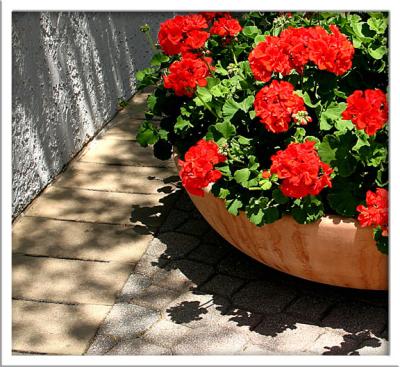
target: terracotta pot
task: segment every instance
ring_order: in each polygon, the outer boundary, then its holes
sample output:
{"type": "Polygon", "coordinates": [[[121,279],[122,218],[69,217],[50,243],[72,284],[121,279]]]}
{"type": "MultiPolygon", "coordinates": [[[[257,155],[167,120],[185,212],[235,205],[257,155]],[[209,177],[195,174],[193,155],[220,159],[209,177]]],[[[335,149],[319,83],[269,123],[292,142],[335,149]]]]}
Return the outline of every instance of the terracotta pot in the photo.
{"type": "Polygon", "coordinates": [[[388,290],[388,257],[378,251],[373,236],[371,228],[361,228],[355,220],[338,216],[327,216],[312,224],[299,224],[290,216],[285,216],[274,223],[258,227],[251,223],[242,211],[239,216],[233,216],[228,212],[222,199],[217,198],[207,191],[204,197],[189,195],[194,204],[210,225],[226,240],[241,251],[264,264],[281,271],[309,280],[332,285],[352,288],[376,290],[388,290]]]}

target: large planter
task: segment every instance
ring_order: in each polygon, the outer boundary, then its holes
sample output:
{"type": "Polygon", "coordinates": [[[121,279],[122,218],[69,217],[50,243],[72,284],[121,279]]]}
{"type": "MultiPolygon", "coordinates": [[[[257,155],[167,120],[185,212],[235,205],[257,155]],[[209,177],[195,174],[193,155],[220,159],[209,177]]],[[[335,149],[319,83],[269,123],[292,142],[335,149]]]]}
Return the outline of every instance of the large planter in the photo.
{"type": "Polygon", "coordinates": [[[194,204],[210,225],[226,240],[241,251],[264,264],[283,272],[309,280],[332,285],[353,288],[375,290],[388,290],[388,257],[378,251],[370,228],[361,228],[355,220],[338,216],[327,216],[312,224],[299,224],[290,216],[285,216],[274,223],[258,227],[251,223],[243,212],[238,216],[231,215],[227,210],[223,201],[206,191],[204,197],[189,195],[194,204]]]}

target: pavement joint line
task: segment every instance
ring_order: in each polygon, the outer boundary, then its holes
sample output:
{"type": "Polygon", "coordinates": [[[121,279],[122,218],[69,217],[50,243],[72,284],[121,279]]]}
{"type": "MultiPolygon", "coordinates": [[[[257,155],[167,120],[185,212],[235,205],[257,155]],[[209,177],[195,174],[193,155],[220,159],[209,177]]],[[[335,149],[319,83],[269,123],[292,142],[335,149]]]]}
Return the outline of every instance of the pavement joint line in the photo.
{"type": "Polygon", "coordinates": [[[59,185],[55,183],[54,187],[66,189],[71,189],[76,190],[76,189],[80,190],[98,192],[117,193],[131,194],[138,195],[147,195],[145,196],[154,195],[159,195],[161,196],[166,194],[160,192],[150,193],[127,191],[108,190],[100,189],[96,189],[86,188],[75,186],[67,186],[59,185]]]}
{"type": "Polygon", "coordinates": [[[38,303],[55,304],[65,305],[72,306],[88,305],[103,306],[112,306],[115,304],[93,303],[78,303],[74,302],[58,301],[53,301],[41,299],[33,299],[22,297],[12,297],[12,300],[21,301],[34,302],[38,303]]]}
{"type": "Polygon", "coordinates": [[[13,254],[26,256],[29,257],[40,258],[57,259],[71,261],[95,262],[102,263],[111,263],[130,264],[134,265],[138,262],[126,262],[110,260],[89,259],[77,258],[61,256],[53,256],[36,254],[32,254],[20,252],[13,252],[13,254]]]}
{"type": "Polygon", "coordinates": [[[292,299],[282,308],[282,312],[286,312],[287,309],[299,299],[303,296],[302,295],[301,293],[296,293],[296,296],[292,299]]]}
{"type": "MultiPolygon", "coordinates": [[[[23,215],[26,217],[35,218],[39,218],[62,221],[80,223],[93,224],[110,225],[119,226],[123,226],[127,228],[131,227],[133,230],[136,226],[137,225],[133,223],[131,224],[120,222],[122,223],[110,222],[106,222],[90,221],[80,220],[68,219],[52,217],[43,216],[35,215],[23,215]]],[[[155,229],[156,227],[157,226],[146,225],[150,231],[150,229],[155,229]]]]}
{"type": "MultiPolygon", "coordinates": [[[[164,169],[168,167],[174,167],[171,165],[172,166],[158,165],[150,165],[132,164],[113,163],[97,162],[96,162],[85,160],[83,160],[79,159],[78,162],[102,164],[103,165],[113,166],[132,167],[140,167],[157,168],[164,169]]],[[[83,156],[80,158],[84,158],[83,156]]]]}
{"type": "MultiPolygon", "coordinates": [[[[65,355],[67,354],[63,354],[57,353],[58,354],[52,353],[47,353],[35,352],[22,350],[16,349],[12,349],[12,354],[13,352],[17,353],[21,353],[33,355],[65,355]]],[[[16,357],[18,357],[17,355],[16,357]]]]}

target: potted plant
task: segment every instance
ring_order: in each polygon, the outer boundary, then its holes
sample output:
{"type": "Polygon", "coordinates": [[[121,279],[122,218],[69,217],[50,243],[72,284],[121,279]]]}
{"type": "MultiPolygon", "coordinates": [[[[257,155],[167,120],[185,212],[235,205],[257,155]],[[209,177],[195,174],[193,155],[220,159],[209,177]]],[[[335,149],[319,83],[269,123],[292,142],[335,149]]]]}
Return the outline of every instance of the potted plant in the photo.
{"type": "MultiPolygon", "coordinates": [[[[155,86],[148,98],[146,117],[137,134],[137,141],[143,146],[153,145],[155,157],[168,160],[174,152],[183,186],[207,221],[226,239],[247,254],[270,266],[297,276],[329,284],[366,289],[387,289],[388,213],[388,114],[387,94],[388,82],[387,14],[378,12],[364,13],[321,12],[317,13],[246,13],[204,12],[199,14],[179,15],[161,24],[156,47],[160,50],[152,58],[150,67],[137,72],[138,89],[155,86]]],[[[150,40],[149,27],[145,26],[141,28],[150,40]]]]}

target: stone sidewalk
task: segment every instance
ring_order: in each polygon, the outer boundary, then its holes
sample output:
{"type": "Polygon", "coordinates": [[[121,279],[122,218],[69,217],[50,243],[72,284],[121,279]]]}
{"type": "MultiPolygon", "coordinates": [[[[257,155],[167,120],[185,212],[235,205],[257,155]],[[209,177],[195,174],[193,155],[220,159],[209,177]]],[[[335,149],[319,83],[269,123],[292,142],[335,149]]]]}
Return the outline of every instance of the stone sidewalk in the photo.
{"type": "Polygon", "coordinates": [[[153,158],[151,149],[144,149],[134,142],[137,128],[142,118],[146,94],[139,94],[131,100],[129,106],[118,114],[102,133],[88,145],[15,222],[13,228],[13,353],[18,354],[109,354],[113,355],[132,354],[266,354],[343,354],[388,354],[388,314],[387,293],[350,290],[316,284],[269,269],[236,250],[215,233],[196,210],[179,184],[179,178],[171,161],[162,162],[153,158]]]}

